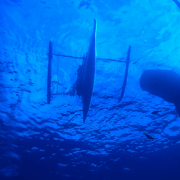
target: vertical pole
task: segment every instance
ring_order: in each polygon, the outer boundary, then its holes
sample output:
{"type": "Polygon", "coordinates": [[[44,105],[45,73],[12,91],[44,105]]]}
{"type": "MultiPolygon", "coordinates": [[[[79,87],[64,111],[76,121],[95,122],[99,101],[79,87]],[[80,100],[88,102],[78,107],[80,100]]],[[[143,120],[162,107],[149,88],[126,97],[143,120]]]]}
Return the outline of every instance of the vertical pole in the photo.
{"type": "Polygon", "coordinates": [[[50,104],[51,100],[51,74],[52,60],[53,56],[52,47],[52,43],[50,40],[49,44],[49,48],[48,59],[48,68],[47,83],[47,104],[50,104]]]}
{"type": "Polygon", "coordinates": [[[127,54],[126,63],[126,67],[125,72],[124,79],[122,87],[121,95],[118,100],[118,103],[122,100],[125,90],[127,79],[128,75],[128,71],[130,59],[131,48],[130,44],[128,50],[127,54]]]}

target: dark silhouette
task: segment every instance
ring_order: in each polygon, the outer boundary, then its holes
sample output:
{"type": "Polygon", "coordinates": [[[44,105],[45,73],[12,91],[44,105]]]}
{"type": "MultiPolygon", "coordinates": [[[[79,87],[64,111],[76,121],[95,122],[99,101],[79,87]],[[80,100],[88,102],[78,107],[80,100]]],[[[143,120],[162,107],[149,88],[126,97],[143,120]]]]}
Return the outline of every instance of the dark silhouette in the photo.
{"type": "Polygon", "coordinates": [[[172,71],[168,70],[146,70],[148,71],[144,71],[140,79],[140,85],[142,89],[154,95],[158,96],[162,98],[166,101],[170,103],[174,103],[174,104],[179,115],[180,115],[180,75],[172,71]]]}
{"type": "Polygon", "coordinates": [[[129,46],[127,54],[126,63],[126,67],[124,79],[123,84],[121,90],[122,88],[121,95],[118,100],[119,103],[122,99],[125,91],[125,89],[128,75],[129,62],[130,60],[131,46],[129,46]]]}
{"type": "Polygon", "coordinates": [[[179,8],[180,8],[180,2],[176,0],[173,0],[179,8]]]}
{"type": "Polygon", "coordinates": [[[83,101],[83,122],[85,123],[86,118],[89,108],[91,100],[92,93],[94,84],[95,68],[95,40],[96,24],[96,20],[94,20],[94,26],[93,31],[90,42],[88,51],[83,65],[83,83],[82,85],[83,93],[82,97],[83,101]]]}
{"type": "Polygon", "coordinates": [[[159,114],[157,113],[161,112],[161,110],[157,110],[150,113],[153,114],[159,114]]]}
{"type": "Polygon", "coordinates": [[[154,136],[150,135],[144,131],[143,130],[143,134],[145,134],[145,136],[149,139],[154,139],[154,136]]]}

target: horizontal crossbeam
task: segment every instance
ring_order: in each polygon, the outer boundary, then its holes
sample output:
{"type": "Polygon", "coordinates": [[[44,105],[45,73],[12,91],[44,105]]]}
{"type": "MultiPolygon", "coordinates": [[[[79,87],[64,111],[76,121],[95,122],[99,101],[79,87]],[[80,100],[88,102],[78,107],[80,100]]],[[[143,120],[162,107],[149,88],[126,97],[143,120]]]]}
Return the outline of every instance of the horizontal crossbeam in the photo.
{"type": "MultiPolygon", "coordinates": [[[[122,62],[127,62],[123,59],[125,58],[120,58],[119,60],[111,59],[97,58],[95,59],[100,60],[109,61],[122,62]]],[[[59,54],[53,54],[54,56],[58,56],[72,58],[79,59],[83,59],[83,57],[78,57],[70,56],[59,54]]]]}

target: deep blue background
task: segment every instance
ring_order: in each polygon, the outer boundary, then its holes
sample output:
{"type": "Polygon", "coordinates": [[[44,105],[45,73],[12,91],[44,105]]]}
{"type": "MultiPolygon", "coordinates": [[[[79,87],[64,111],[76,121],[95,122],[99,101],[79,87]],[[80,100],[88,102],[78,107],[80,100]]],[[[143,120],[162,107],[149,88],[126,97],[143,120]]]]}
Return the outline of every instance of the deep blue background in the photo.
{"type": "Polygon", "coordinates": [[[153,180],[180,180],[180,158],[180,120],[173,104],[167,102],[144,91],[140,88],[139,81],[141,74],[147,69],[161,69],[172,70],[180,75],[180,66],[179,62],[180,52],[179,44],[180,40],[180,9],[174,1],[170,0],[143,1],[139,0],[88,0],[84,1],[78,0],[54,0],[50,1],[44,0],[0,0],[0,7],[0,180],[6,179],[13,180],[60,180],[153,180]],[[72,96],[72,87],[77,78],[77,68],[83,63],[81,59],[68,58],[54,56],[52,66],[52,91],[53,95],[51,105],[47,104],[47,89],[48,45],[49,41],[53,41],[53,53],[79,57],[83,56],[87,51],[92,31],[94,18],[97,20],[96,43],[96,67],[95,80],[92,99],[86,122],[83,125],[82,112],[82,100],[77,96],[72,96]],[[129,44],[132,47],[128,78],[125,93],[122,101],[118,103],[120,92],[124,77],[125,63],[119,61],[125,61],[129,44]],[[143,131],[155,136],[154,141],[145,137],[143,131]],[[159,112],[153,115],[154,110],[159,112]]]}

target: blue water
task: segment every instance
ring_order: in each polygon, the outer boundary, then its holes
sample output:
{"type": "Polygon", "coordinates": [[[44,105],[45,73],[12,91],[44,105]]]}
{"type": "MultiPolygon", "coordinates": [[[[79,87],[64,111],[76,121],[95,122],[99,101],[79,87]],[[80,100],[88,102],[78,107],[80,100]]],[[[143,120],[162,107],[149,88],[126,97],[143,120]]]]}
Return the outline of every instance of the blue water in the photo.
{"type": "Polygon", "coordinates": [[[180,47],[180,9],[174,0],[159,0],[153,1],[143,0],[73,0],[0,0],[0,141],[0,180],[8,179],[21,180],[132,180],[180,180],[180,156],[180,119],[173,104],[140,89],[139,80],[143,71],[150,69],[161,69],[172,70],[180,75],[180,47]],[[83,123],[82,106],[82,99],[77,96],[72,96],[72,87],[77,78],[77,68],[82,64],[82,60],[78,59],[54,56],[52,64],[52,97],[51,104],[47,104],[47,87],[48,47],[49,41],[53,41],[53,53],[81,57],[87,52],[95,18],[97,22],[96,39],[96,67],[94,87],[89,111],[85,124],[83,123]],[[132,46],[128,77],[124,97],[119,104],[120,90],[124,78],[125,64],[117,60],[126,60],[128,45],[132,46]],[[156,139],[149,139],[144,135],[143,131],[153,135],[156,139]],[[110,61],[105,59],[112,59],[117,61],[110,61]],[[159,112],[153,114],[154,110],[159,112]]]}

